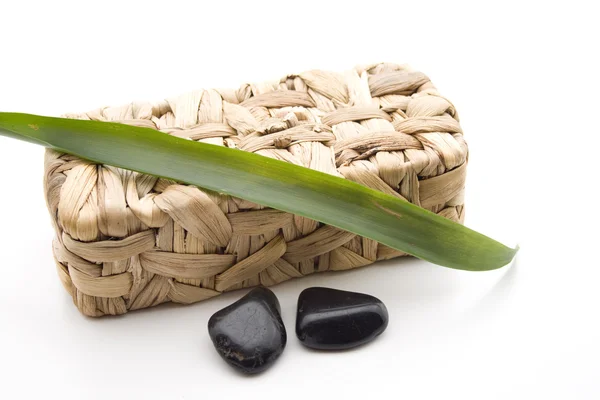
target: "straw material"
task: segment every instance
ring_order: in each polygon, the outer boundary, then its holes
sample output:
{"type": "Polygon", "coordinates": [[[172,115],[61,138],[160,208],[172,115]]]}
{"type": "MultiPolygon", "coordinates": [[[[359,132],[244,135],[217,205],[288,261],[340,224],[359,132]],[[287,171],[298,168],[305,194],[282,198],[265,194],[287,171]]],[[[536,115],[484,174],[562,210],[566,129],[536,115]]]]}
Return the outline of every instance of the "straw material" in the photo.
{"type": "MultiPolygon", "coordinates": [[[[204,192],[199,188],[104,165],[97,165],[48,149],[45,162],[45,195],[57,234],[53,249],[60,279],[83,314],[91,316],[114,315],[171,301],[186,304],[207,299],[226,291],[259,285],[268,286],[316,272],[346,270],[404,254],[373,241],[305,218],[261,206],[241,199],[204,192]]],[[[67,115],[72,118],[119,122],[158,130],[173,136],[240,149],[339,176],[401,198],[453,220],[463,221],[463,192],[468,152],[453,104],[439,94],[426,75],[392,63],[357,67],[346,73],[311,71],[262,84],[246,84],[235,90],[199,90],[155,104],[139,103],[98,109],[88,113],[67,115]]]]}

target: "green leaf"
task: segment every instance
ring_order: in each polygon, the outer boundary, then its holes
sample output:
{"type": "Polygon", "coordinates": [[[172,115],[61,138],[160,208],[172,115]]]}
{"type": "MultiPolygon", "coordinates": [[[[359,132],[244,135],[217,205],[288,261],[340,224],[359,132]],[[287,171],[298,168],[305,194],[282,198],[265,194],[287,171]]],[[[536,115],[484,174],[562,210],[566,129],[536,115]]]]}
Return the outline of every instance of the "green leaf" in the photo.
{"type": "Polygon", "coordinates": [[[19,113],[0,113],[0,134],[38,144],[96,162],[167,178],[245,199],[260,204],[313,219],[375,240],[386,245],[439,265],[464,270],[479,271],[496,269],[509,264],[517,251],[470,229],[402,200],[344,179],[244,151],[181,139],[147,128],[134,127],[122,124],[46,117],[19,113]]]}

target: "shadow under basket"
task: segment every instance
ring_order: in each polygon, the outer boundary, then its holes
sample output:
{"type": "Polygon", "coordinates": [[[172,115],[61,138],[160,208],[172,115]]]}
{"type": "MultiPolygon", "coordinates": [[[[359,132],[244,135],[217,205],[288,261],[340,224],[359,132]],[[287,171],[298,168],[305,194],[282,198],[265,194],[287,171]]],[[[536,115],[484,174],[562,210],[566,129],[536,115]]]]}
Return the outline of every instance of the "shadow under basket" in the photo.
{"type": "MultiPolygon", "coordinates": [[[[259,285],[270,286],[286,280],[317,272],[357,268],[380,260],[406,255],[372,240],[308,219],[265,207],[240,199],[105,165],[95,164],[47,149],[45,161],[45,194],[57,236],[53,244],[59,277],[81,312],[89,316],[115,315],[171,301],[186,304],[208,299],[222,292],[259,285]]],[[[65,115],[70,118],[117,122],[154,129],[189,140],[236,148],[332,174],[398,197],[457,222],[463,222],[463,195],[468,152],[453,104],[439,94],[426,75],[401,65],[383,63],[357,67],[342,74],[317,70],[284,76],[281,80],[258,84],[244,84],[238,89],[198,90],[157,103],[135,102],[124,106],[102,108],[86,113],[65,115]]]]}

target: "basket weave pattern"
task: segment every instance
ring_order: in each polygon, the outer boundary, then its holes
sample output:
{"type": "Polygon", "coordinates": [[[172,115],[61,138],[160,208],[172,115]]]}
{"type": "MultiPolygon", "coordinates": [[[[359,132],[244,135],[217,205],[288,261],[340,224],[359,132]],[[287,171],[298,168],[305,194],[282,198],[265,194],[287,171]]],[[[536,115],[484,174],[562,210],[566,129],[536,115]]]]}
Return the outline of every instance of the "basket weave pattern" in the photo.
{"type": "MultiPolygon", "coordinates": [[[[248,201],[109,166],[95,164],[48,149],[45,162],[45,194],[57,236],[53,246],[59,277],[82,313],[91,316],[114,315],[171,301],[185,304],[207,299],[225,291],[260,285],[268,286],[315,272],[350,269],[404,254],[373,241],[306,218],[259,206],[248,201]]],[[[199,90],[159,103],[133,103],[120,107],[110,107],[66,117],[117,122],[156,129],[174,136],[244,150],[339,176],[406,200],[460,223],[463,219],[463,193],[468,150],[453,105],[438,93],[425,74],[397,65],[385,63],[358,67],[345,73],[310,71],[262,84],[246,84],[235,90],[199,90]]]]}

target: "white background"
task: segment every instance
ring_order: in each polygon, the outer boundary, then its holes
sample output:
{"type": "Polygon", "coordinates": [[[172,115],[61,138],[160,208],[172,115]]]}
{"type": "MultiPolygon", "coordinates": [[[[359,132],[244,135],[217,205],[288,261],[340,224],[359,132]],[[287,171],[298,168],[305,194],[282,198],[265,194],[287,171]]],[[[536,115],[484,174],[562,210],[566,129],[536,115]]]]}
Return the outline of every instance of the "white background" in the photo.
{"type": "Polygon", "coordinates": [[[257,377],[245,378],[233,372],[214,351],[205,326],[210,315],[241,296],[241,291],[188,307],[164,306],[115,318],[92,319],[81,316],[58,281],[51,254],[52,231],[42,195],[42,148],[0,137],[0,398],[126,399],[291,399],[295,398],[444,399],[600,399],[600,266],[598,246],[598,171],[600,92],[597,55],[600,34],[594,2],[480,2],[374,1],[313,2],[147,1],[121,1],[1,1],[0,8],[0,110],[54,115],[120,104],[136,99],[157,100],[197,88],[236,87],[245,81],[260,81],[313,68],[344,70],[357,64],[377,61],[406,62],[427,73],[442,93],[452,99],[458,109],[471,153],[466,201],[467,225],[509,244],[519,243],[522,249],[514,266],[485,274],[454,271],[412,259],[385,262],[350,272],[313,276],[276,286],[289,336],[287,349],[272,369],[257,377]],[[388,305],[391,324],[379,340],[351,352],[321,353],[303,349],[294,336],[296,298],[302,289],[316,284],[375,294],[388,305]]]}

